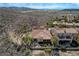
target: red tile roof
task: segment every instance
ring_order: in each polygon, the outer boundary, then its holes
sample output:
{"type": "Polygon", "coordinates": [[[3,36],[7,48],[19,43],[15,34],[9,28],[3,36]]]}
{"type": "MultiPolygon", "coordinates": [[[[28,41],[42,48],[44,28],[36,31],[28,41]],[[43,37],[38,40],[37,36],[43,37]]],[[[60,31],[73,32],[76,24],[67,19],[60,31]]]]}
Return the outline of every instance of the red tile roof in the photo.
{"type": "Polygon", "coordinates": [[[51,37],[50,31],[49,31],[45,29],[34,29],[36,30],[32,30],[31,35],[34,39],[39,39],[46,40],[50,40],[52,36],[51,37]]]}

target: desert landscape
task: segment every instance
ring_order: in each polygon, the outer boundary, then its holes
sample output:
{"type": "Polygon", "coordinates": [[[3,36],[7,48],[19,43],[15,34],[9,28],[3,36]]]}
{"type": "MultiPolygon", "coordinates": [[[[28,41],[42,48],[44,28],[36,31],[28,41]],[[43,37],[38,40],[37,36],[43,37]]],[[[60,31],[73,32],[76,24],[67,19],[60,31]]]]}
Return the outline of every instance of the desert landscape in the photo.
{"type": "Polygon", "coordinates": [[[79,56],[79,9],[70,9],[54,10],[45,10],[29,8],[21,7],[0,7],[0,56],[79,56]],[[68,51],[66,50],[69,49],[68,51]],[[64,50],[66,51],[63,51],[64,50]]]}

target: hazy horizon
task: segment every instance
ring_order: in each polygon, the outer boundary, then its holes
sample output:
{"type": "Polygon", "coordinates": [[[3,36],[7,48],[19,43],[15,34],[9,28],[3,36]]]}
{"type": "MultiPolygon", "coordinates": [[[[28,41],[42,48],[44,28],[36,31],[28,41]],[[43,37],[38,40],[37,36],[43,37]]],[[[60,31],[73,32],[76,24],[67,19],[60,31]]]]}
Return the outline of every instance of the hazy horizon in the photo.
{"type": "Polygon", "coordinates": [[[64,9],[79,9],[79,4],[77,3],[0,3],[0,7],[23,7],[35,9],[55,9],[59,10],[64,9]]]}

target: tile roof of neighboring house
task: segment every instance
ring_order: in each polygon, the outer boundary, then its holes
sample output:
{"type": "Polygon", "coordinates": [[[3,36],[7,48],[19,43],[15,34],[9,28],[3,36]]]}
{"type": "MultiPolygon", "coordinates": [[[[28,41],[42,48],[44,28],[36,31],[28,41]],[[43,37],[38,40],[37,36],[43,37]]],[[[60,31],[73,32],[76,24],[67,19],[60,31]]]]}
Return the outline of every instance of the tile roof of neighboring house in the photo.
{"type": "Polygon", "coordinates": [[[34,39],[41,39],[46,40],[50,40],[52,36],[51,37],[50,31],[49,31],[45,29],[34,29],[36,30],[32,30],[31,35],[34,39]]]}
{"type": "Polygon", "coordinates": [[[61,29],[61,28],[57,29],[56,28],[56,33],[64,33],[64,28],[61,29]]]}
{"type": "Polygon", "coordinates": [[[76,29],[79,33],[79,28],[77,28],[76,29]]]}
{"type": "Polygon", "coordinates": [[[72,28],[68,28],[64,31],[66,31],[66,33],[78,33],[76,29],[72,28]]]}
{"type": "Polygon", "coordinates": [[[49,32],[56,33],[64,33],[64,28],[53,28],[49,29],[52,31],[49,32]]]}
{"type": "Polygon", "coordinates": [[[53,31],[50,32],[59,33],[78,33],[78,31],[76,29],[72,28],[54,28],[50,29],[53,31]]]}

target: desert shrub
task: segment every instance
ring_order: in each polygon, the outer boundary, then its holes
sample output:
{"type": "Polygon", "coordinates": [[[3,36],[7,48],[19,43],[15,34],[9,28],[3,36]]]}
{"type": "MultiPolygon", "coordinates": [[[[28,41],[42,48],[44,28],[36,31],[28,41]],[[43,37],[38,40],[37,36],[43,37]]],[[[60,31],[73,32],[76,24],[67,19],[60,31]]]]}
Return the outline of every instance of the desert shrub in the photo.
{"type": "Polygon", "coordinates": [[[77,35],[77,40],[76,41],[79,47],[79,32],[77,35]]]}
{"type": "Polygon", "coordinates": [[[67,21],[67,16],[64,16],[64,19],[66,23],[67,21]]]}
{"type": "Polygon", "coordinates": [[[78,19],[79,21],[79,16],[76,17],[74,16],[73,22],[78,23],[79,22],[78,19]]]}
{"type": "Polygon", "coordinates": [[[74,21],[73,24],[74,29],[76,26],[74,21]]]}
{"type": "Polygon", "coordinates": [[[21,48],[21,52],[25,55],[27,55],[25,56],[31,55],[31,50],[27,48],[21,48]]]}
{"type": "Polygon", "coordinates": [[[51,42],[53,46],[56,46],[58,42],[58,38],[56,36],[52,36],[51,42]]]}
{"type": "Polygon", "coordinates": [[[26,35],[26,36],[22,38],[24,43],[27,45],[31,45],[32,43],[32,37],[28,35],[26,35]]]}
{"type": "Polygon", "coordinates": [[[48,45],[46,44],[43,45],[44,47],[48,47],[48,45]]]}
{"type": "Polygon", "coordinates": [[[50,27],[54,27],[53,21],[51,20],[47,22],[47,26],[50,27]]]}
{"type": "Polygon", "coordinates": [[[51,53],[52,49],[45,49],[44,51],[47,53],[51,53]]]}

